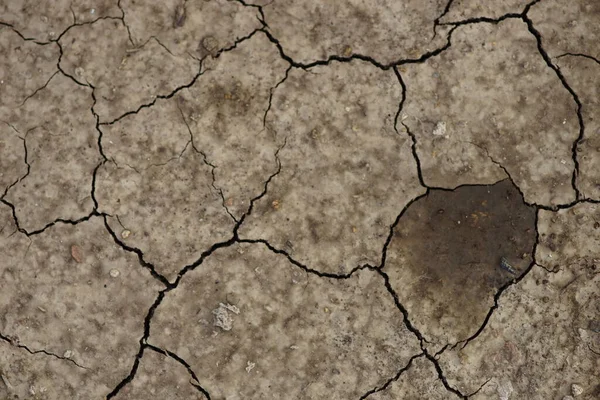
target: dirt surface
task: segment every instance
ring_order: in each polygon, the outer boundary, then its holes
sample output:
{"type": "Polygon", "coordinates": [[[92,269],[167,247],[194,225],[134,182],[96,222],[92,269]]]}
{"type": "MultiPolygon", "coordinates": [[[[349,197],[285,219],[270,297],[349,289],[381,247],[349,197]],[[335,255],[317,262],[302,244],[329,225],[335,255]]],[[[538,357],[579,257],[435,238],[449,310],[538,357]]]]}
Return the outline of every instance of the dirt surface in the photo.
{"type": "Polygon", "coordinates": [[[53,1],[44,2],[8,0],[0,3],[0,352],[0,400],[27,399],[227,399],[500,399],[600,399],[600,5],[594,0],[415,1],[203,0],[156,2],[144,0],[53,1]]]}

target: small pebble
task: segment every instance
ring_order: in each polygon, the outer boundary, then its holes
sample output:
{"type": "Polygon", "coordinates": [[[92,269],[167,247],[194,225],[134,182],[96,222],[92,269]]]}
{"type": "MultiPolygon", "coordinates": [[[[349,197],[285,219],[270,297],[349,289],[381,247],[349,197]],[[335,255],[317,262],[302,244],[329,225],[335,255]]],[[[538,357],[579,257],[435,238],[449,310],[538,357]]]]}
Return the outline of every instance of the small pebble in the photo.
{"type": "Polygon", "coordinates": [[[68,359],[72,357],[74,354],[72,350],[66,350],[63,355],[63,357],[68,359]]]}
{"type": "Polygon", "coordinates": [[[71,255],[74,260],[78,263],[82,263],[83,262],[83,258],[82,251],[80,247],[76,245],[72,245],[71,248],[71,255]]]}
{"type": "Polygon", "coordinates": [[[131,232],[130,230],[123,230],[121,234],[122,238],[126,239],[130,236],[131,232]]]}
{"type": "Polygon", "coordinates": [[[573,396],[576,397],[582,394],[584,390],[583,391],[583,387],[575,383],[571,385],[571,391],[573,396]]]}
{"type": "Polygon", "coordinates": [[[93,7],[90,11],[90,14],[94,14],[95,13],[95,9],[93,7]]]}
{"type": "Polygon", "coordinates": [[[120,274],[119,270],[115,269],[111,269],[109,273],[111,277],[116,278],[117,278],[120,274]]]}

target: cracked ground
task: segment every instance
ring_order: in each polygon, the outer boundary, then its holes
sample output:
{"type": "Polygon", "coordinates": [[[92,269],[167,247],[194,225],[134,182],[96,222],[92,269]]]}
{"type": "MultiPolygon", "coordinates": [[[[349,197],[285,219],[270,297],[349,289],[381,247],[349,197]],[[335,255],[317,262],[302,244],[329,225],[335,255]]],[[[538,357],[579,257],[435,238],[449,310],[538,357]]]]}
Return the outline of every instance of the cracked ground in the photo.
{"type": "Polygon", "coordinates": [[[307,0],[58,0],[52,1],[0,0],[0,400],[19,399],[228,399],[331,399],[335,400],[452,399],[600,399],[600,3],[596,0],[352,0],[343,2],[307,0]]]}

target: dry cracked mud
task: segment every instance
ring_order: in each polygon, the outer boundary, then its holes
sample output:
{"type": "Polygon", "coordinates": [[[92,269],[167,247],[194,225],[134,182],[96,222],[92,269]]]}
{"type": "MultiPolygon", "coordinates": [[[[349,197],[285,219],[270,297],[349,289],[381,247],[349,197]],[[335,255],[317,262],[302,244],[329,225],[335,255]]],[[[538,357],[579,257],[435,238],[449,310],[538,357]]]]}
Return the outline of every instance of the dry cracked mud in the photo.
{"type": "Polygon", "coordinates": [[[44,2],[4,0],[0,10],[0,400],[291,399],[500,399],[600,400],[600,19],[600,4],[595,0],[402,0],[398,1],[232,0],[113,0],[44,2]]]}

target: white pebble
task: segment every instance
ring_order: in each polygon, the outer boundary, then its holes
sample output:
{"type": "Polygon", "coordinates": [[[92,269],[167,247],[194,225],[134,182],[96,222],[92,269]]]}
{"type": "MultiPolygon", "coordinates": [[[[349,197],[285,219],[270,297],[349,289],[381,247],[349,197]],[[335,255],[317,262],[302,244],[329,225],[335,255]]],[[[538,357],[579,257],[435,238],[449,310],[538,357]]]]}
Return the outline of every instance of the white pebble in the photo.
{"type": "Polygon", "coordinates": [[[117,278],[120,274],[119,270],[115,269],[111,269],[109,273],[111,277],[116,278],[117,278]]]}
{"type": "Polygon", "coordinates": [[[63,357],[68,359],[72,357],[74,354],[75,353],[71,350],[66,350],[63,355],[63,357]]]}
{"type": "Polygon", "coordinates": [[[446,123],[442,121],[443,122],[438,122],[434,128],[433,133],[433,135],[438,136],[446,136],[446,123]]]}
{"type": "Polygon", "coordinates": [[[583,391],[583,387],[577,384],[573,383],[571,386],[571,391],[573,396],[576,397],[582,394],[584,390],[583,391]]]}

